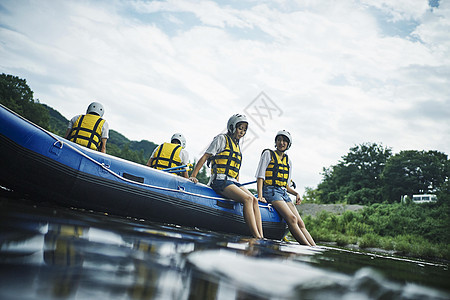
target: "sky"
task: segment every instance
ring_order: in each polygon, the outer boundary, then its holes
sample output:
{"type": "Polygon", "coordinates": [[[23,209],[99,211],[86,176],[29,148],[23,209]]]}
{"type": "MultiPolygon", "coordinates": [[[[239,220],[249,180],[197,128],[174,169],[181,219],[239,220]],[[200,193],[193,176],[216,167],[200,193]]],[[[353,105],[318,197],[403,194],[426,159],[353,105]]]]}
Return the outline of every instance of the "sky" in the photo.
{"type": "Polygon", "coordinates": [[[174,132],[185,134],[190,161],[198,160],[215,135],[224,131],[229,117],[236,113],[245,114],[249,121],[249,131],[242,141],[243,159],[240,176],[241,182],[252,182],[262,149],[273,148],[275,135],[282,128],[292,134],[292,147],[287,152],[293,163],[293,178],[300,193],[307,187],[315,188],[321,182],[323,168],[333,166],[356,145],[374,143],[391,148],[394,154],[404,150],[436,150],[450,155],[450,0],[385,0],[221,1],[170,0],[166,1],[101,0],[52,1],[0,0],[0,72],[26,79],[37,100],[56,109],[68,119],[84,112],[91,101],[98,101],[104,105],[106,118],[110,127],[132,140],[149,140],[157,144],[169,141],[174,132]]]}

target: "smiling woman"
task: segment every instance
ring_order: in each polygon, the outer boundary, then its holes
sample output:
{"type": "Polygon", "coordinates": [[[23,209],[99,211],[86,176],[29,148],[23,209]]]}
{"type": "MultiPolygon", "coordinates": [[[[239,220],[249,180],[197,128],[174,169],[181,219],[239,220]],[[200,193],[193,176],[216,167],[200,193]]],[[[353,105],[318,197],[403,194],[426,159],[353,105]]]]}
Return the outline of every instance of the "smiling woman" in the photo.
{"type": "Polygon", "coordinates": [[[292,163],[285,152],[292,146],[292,136],[287,130],[279,130],[275,137],[275,142],[276,150],[274,151],[267,149],[263,151],[258,168],[256,172],[258,199],[263,202],[269,202],[280,214],[287,222],[290,232],[299,243],[310,246],[316,246],[315,242],[306,228],[304,223],[296,207],[287,193],[294,195],[297,198],[295,204],[301,204],[300,194],[291,187],[292,163]]]}
{"type": "Polygon", "coordinates": [[[210,184],[214,191],[223,196],[243,204],[243,212],[245,221],[252,235],[257,238],[264,238],[261,215],[258,200],[244,185],[239,183],[239,174],[242,158],[239,141],[246,134],[248,127],[248,121],[246,116],[241,114],[235,114],[229,118],[227,125],[227,133],[217,135],[207,149],[196,165],[192,173],[190,179],[195,183],[199,182],[196,177],[205,162],[212,163],[211,167],[212,171],[210,184]]]}

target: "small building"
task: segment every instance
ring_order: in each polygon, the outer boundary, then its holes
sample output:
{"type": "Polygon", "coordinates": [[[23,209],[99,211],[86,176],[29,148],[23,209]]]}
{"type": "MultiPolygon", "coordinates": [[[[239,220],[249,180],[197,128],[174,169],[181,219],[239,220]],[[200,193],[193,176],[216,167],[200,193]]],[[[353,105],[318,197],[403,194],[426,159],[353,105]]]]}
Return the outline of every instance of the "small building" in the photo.
{"type": "Polygon", "coordinates": [[[430,194],[423,194],[419,195],[413,195],[412,200],[415,203],[425,203],[436,202],[437,200],[437,199],[436,195],[430,194]]]}
{"type": "Polygon", "coordinates": [[[420,194],[416,195],[412,195],[412,199],[411,197],[407,195],[403,195],[401,198],[401,202],[403,203],[407,203],[409,199],[409,201],[420,204],[421,203],[427,203],[436,202],[437,200],[437,196],[432,194],[420,194]]]}

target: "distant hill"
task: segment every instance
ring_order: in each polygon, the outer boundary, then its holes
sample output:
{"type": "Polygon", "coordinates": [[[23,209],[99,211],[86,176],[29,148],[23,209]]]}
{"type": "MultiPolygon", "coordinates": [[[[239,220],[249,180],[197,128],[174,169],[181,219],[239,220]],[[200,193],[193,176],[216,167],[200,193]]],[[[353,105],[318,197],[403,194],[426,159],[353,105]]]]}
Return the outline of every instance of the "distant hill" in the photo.
{"type": "Polygon", "coordinates": [[[108,142],[107,143],[107,153],[126,159],[134,161],[140,163],[145,164],[149,158],[153,151],[158,145],[154,143],[147,140],[135,141],[130,140],[120,133],[114,130],[110,129],[108,142]],[[112,145],[116,146],[121,149],[120,153],[114,153],[111,149],[111,154],[108,150],[112,145]],[[134,158],[133,151],[139,158],[134,158]],[[132,155],[127,155],[127,153],[132,155]]]}
{"type": "Polygon", "coordinates": [[[49,130],[55,133],[60,136],[64,137],[69,120],[68,120],[62,115],[57,111],[51,107],[45,104],[40,104],[46,108],[49,114],[49,130]]]}
{"type": "Polygon", "coordinates": [[[148,161],[148,159],[158,145],[154,144],[154,143],[147,140],[143,140],[139,141],[130,141],[130,149],[132,150],[139,151],[143,150],[144,152],[144,156],[148,161]]]}

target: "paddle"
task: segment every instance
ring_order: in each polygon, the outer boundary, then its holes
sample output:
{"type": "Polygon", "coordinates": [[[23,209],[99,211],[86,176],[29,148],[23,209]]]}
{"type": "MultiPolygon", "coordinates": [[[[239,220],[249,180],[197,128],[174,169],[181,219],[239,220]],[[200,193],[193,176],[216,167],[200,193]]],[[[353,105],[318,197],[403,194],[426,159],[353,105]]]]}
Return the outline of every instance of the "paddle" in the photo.
{"type": "Polygon", "coordinates": [[[190,171],[193,169],[177,169],[175,170],[171,170],[167,172],[169,173],[177,173],[186,171],[190,171]]]}
{"type": "Polygon", "coordinates": [[[242,186],[252,184],[258,182],[256,181],[252,181],[245,183],[241,184],[242,186]]]}
{"type": "Polygon", "coordinates": [[[169,168],[164,169],[161,171],[169,171],[183,168],[192,166],[192,164],[184,164],[186,165],[177,166],[169,168]]]}

